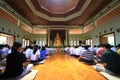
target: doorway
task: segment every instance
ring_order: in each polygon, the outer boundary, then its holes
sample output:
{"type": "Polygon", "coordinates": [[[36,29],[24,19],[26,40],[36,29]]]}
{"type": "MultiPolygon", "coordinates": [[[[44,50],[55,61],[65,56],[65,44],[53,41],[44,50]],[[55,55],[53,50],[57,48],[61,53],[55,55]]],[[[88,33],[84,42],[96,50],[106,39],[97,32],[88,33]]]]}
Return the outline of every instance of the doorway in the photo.
{"type": "Polygon", "coordinates": [[[111,33],[107,34],[100,36],[100,44],[104,44],[108,43],[112,45],[115,45],[115,34],[114,33],[111,33]]]}
{"type": "Polygon", "coordinates": [[[3,33],[0,33],[0,44],[9,44],[7,45],[12,46],[14,41],[14,36],[12,35],[7,34],[3,33]]]}

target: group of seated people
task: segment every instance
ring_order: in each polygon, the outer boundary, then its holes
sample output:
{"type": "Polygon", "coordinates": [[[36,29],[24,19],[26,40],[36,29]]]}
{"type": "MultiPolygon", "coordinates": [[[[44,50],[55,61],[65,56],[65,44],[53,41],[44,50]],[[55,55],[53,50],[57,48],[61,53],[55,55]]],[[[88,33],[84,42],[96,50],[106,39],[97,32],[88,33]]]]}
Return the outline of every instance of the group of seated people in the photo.
{"type": "MultiPolygon", "coordinates": [[[[12,80],[13,79],[19,79],[25,75],[32,69],[33,65],[40,62],[45,60],[46,56],[50,54],[50,51],[44,46],[40,47],[36,45],[34,47],[32,46],[27,47],[23,49],[22,46],[22,44],[18,42],[15,42],[10,50],[10,47],[7,45],[0,45],[0,61],[2,60],[6,62],[6,67],[4,73],[1,73],[1,69],[0,72],[0,79],[4,79],[3,80],[8,78],[12,80]]],[[[65,48],[66,54],[68,54],[75,57],[79,59],[79,61],[90,64],[93,63],[94,63],[94,56],[101,60],[97,63],[93,65],[94,69],[98,71],[102,71],[106,72],[110,74],[120,74],[120,44],[119,44],[116,46],[115,47],[110,45],[111,44],[100,44],[102,45],[92,47],[87,45],[85,46],[80,46],[82,45],[76,46],[68,46],[65,48]]]]}
{"type": "Polygon", "coordinates": [[[120,44],[119,44],[116,46],[112,46],[109,44],[100,44],[102,45],[92,47],[88,45],[84,46],[78,45],[80,46],[74,46],[76,47],[68,45],[65,49],[66,54],[68,54],[77,58],[78,58],[79,61],[82,62],[89,64],[92,64],[94,69],[98,71],[106,72],[110,74],[116,75],[117,73],[117,75],[120,74],[120,44]],[[99,61],[97,62],[95,62],[95,59],[99,59],[99,61]]]}
{"type": "Polygon", "coordinates": [[[32,46],[27,47],[24,49],[22,48],[22,44],[18,42],[14,42],[14,43],[11,49],[7,46],[9,45],[5,46],[7,45],[0,45],[0,61],[5,61],[6,63],[5,71],[2,73],[0,69],[0,80],[3,79],[3,80],[6,79],[4,80],[8,79],[12,80],[13,79],[18,80],[27,74],[32,69],[33,65],[42,61],[44,62],[47,55],[48,56],[50,53],[48,49],[47,51],[45,46],[40,47],[36,45],[34,47],[32,46]]]}

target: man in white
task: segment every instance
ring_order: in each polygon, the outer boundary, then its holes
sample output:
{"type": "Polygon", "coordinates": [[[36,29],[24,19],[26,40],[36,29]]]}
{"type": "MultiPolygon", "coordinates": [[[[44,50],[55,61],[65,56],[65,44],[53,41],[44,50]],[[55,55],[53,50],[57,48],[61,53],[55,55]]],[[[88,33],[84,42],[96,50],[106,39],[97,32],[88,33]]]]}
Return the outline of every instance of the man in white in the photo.
{"type": "Polygon", "coordinates": [[[33,51],[33,49],[30,55],[30,60],[34,61],[39,59],[40,57],[40,50],[37,50],[37,51],[34,55],[33,51]]]}
{"type": "Polygon", "coordinates": [[[33,47],[31,46],[29,46],[25,53],[27,59],[30,59],[30,56],[33,51],[33,47]]]}
{"type": "Polygon", "coordinates": [[[82,54],[85,49],[84,49],[80,44],[78,48],[80,49],[80,54],[82,54]]]}
{"type": "Polygon", "coordinates": [[[7,44],[3,46],[5,47],[1,50],[4,52],[5,57],[7,57],[8,53],[9,53],[9,49],[7,44]]]}
{"type": "Polygon", "coordinates": [[[73,55],[74,53],[74,46],[71,46],[70,49],[70,55],[73,55]]]}
{"type": "Polygon", "coordinates": [[[82,53],[82,50],[80,50],[79,46],[76,46],[73,53],[74,53],[73,57],[74,55],[77,59],[82,53]]]}

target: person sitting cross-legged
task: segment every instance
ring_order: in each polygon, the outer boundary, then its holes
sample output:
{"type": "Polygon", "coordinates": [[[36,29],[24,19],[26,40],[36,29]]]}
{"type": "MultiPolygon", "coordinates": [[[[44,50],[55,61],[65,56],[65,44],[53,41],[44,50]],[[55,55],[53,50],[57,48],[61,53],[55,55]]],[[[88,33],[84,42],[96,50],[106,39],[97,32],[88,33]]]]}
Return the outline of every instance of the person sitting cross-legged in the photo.
{"type": "Polygon", "coordinates": [[[8,54],[6,62],[7,63],[6,68],[3,74],[2,78],[5,79],[18,80],[29,72],[33,66],[31,63],[30,65],[26,58],[24,54],[20,53],[22,50],[22,44],[18,42],[15,42],[13,45],[11,54],[8,54]]]}
{"type": "Polygon", "coordinates": [[[93,58],[94,52],[93,52],[89,50],[89,46],[85,45],[87,46],[84,47],[85,49],[81,55],[80,54],[79,61],[81,61],[86,63],[90,63],[90,64],[94,63],[93,58]]]}
{"type": "Polygon", "coordinates": [[[32,64],[36,64],[36,63],[40,62],[39,60],[40,56],[40,53],[38,45],[35,45],[33,50],[32,51],[30,55],[30,61],[32,64]]]}
{"type": "Polygon", "coordinates": [[[101,63],[99,63],[93,66],[95,70],[109,73],[110,74],[114,74],[112,75],[119,74],[120,74],[120,55],[111,50],[111,45],[109,44],[105,44],[104,47],[105,51],[101,60],[101,63]]]}
{"type": "Polygon", "coordinates": [[[47,52],[45,47],[44,45],[40,51],[40,56],[39,60],[40,62],[45,60],[46,56],[46,52],[47,52]]]}

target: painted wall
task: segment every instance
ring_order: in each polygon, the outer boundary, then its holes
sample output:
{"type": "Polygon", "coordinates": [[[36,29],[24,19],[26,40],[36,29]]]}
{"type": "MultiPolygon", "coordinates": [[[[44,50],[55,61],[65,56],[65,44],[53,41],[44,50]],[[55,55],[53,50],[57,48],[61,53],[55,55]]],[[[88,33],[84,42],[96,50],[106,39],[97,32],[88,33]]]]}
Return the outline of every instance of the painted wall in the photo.
{"type": "MultiPolygon", "coordinates": [[[[79,40],[83,41],[89,37],[91,37],[93,40],[93,45],[98,45],[100,41],[99,40],[99,36],[105,34],[112,33],[110,32],[115,32],[115,36],[116,44],[119,44],[120,42],[120,32],[117,32],[116,29],[120,28],[120,16],[117,17],[112,20],[108,21],[105,23],[99,26],[98,26],[93,30],[83,34],[75,35],[68,35],[69,37],[69,44],[71,40],[72,41],[76,41],[76,44],[78,43],[77,41],[81,41],[79,40]],[[114,30],[110,31],[111,27],[112,29],[114,30]],[[103,32],[106,30],[106,33],[103,32]]],[[[2,18],[0,16],[0,31],[5,33],[11,34],[16,36],[16,41],[22,42],[22,39],[25,38],[26,38],[32,41],[41,41],[42,45],[44,41],[44,44],[48,43],[46,42],[47,40],[47,36],[46,34],[42,35],[43,34],[39,35],[32,34],[30,33],[25,31],[19,27],[11,23],[10,23],[2,18]],[[4,27],[4,31],[2,31],[2,27],[4,27]],[[9,32],[10,29],[10,33],[9,32]],[[15,31],[15,35],[14,33],[15,31]]],[[[40,44],[40,42],[36,43],[39,44],[40,44]]]]}
{"type": "Polygon", "coordinates": [[[17,40],[15,41],[22,42],[23,38],[25,38],[31,40],[33,39],[33,34],[30,33],[23,30],[22,28],[15,25],[7,21],[1,17],[0,18],[0,32],[1,32],[13,35],[17,38],[14,38],[17,40]],[[4,30],[1,29],[4,28],[4,30]],[[10,31],[10,32],[9,33],[9,31],[10,31]]]}
{"type": "Polygon", "coordinates": [[[83,41],[89,37],[91,37],[93,40],[93,45],[98,45],[100,41],[99,38],[100,35],[108,34],[108,33],[115,32],[115,36],[116,44],[119,44],[120,42],[120,32],[117,32],[116,29],[120,29],[120,16],[119,16],[115,18],[111,20],[110,20],[105,23],[101,25],[96,27],[95,29],[84,34],[79,35],[79,36],[83,41]],[[109,30],[112,28],[112,31],[109,30]],[[107,30],[106,31],[106,32],[103,31],[107,30]],[[100,33],[101,33],[102,34],[100,34],[100,33]]]}
{"type": "Polygon", "coordinates": [[[36,44],[36,45],[43,46],[45,46],[47,43],[47,34],[33,34],[33,39],[32,39],[34,43],[35,40],[36,44]]]}

